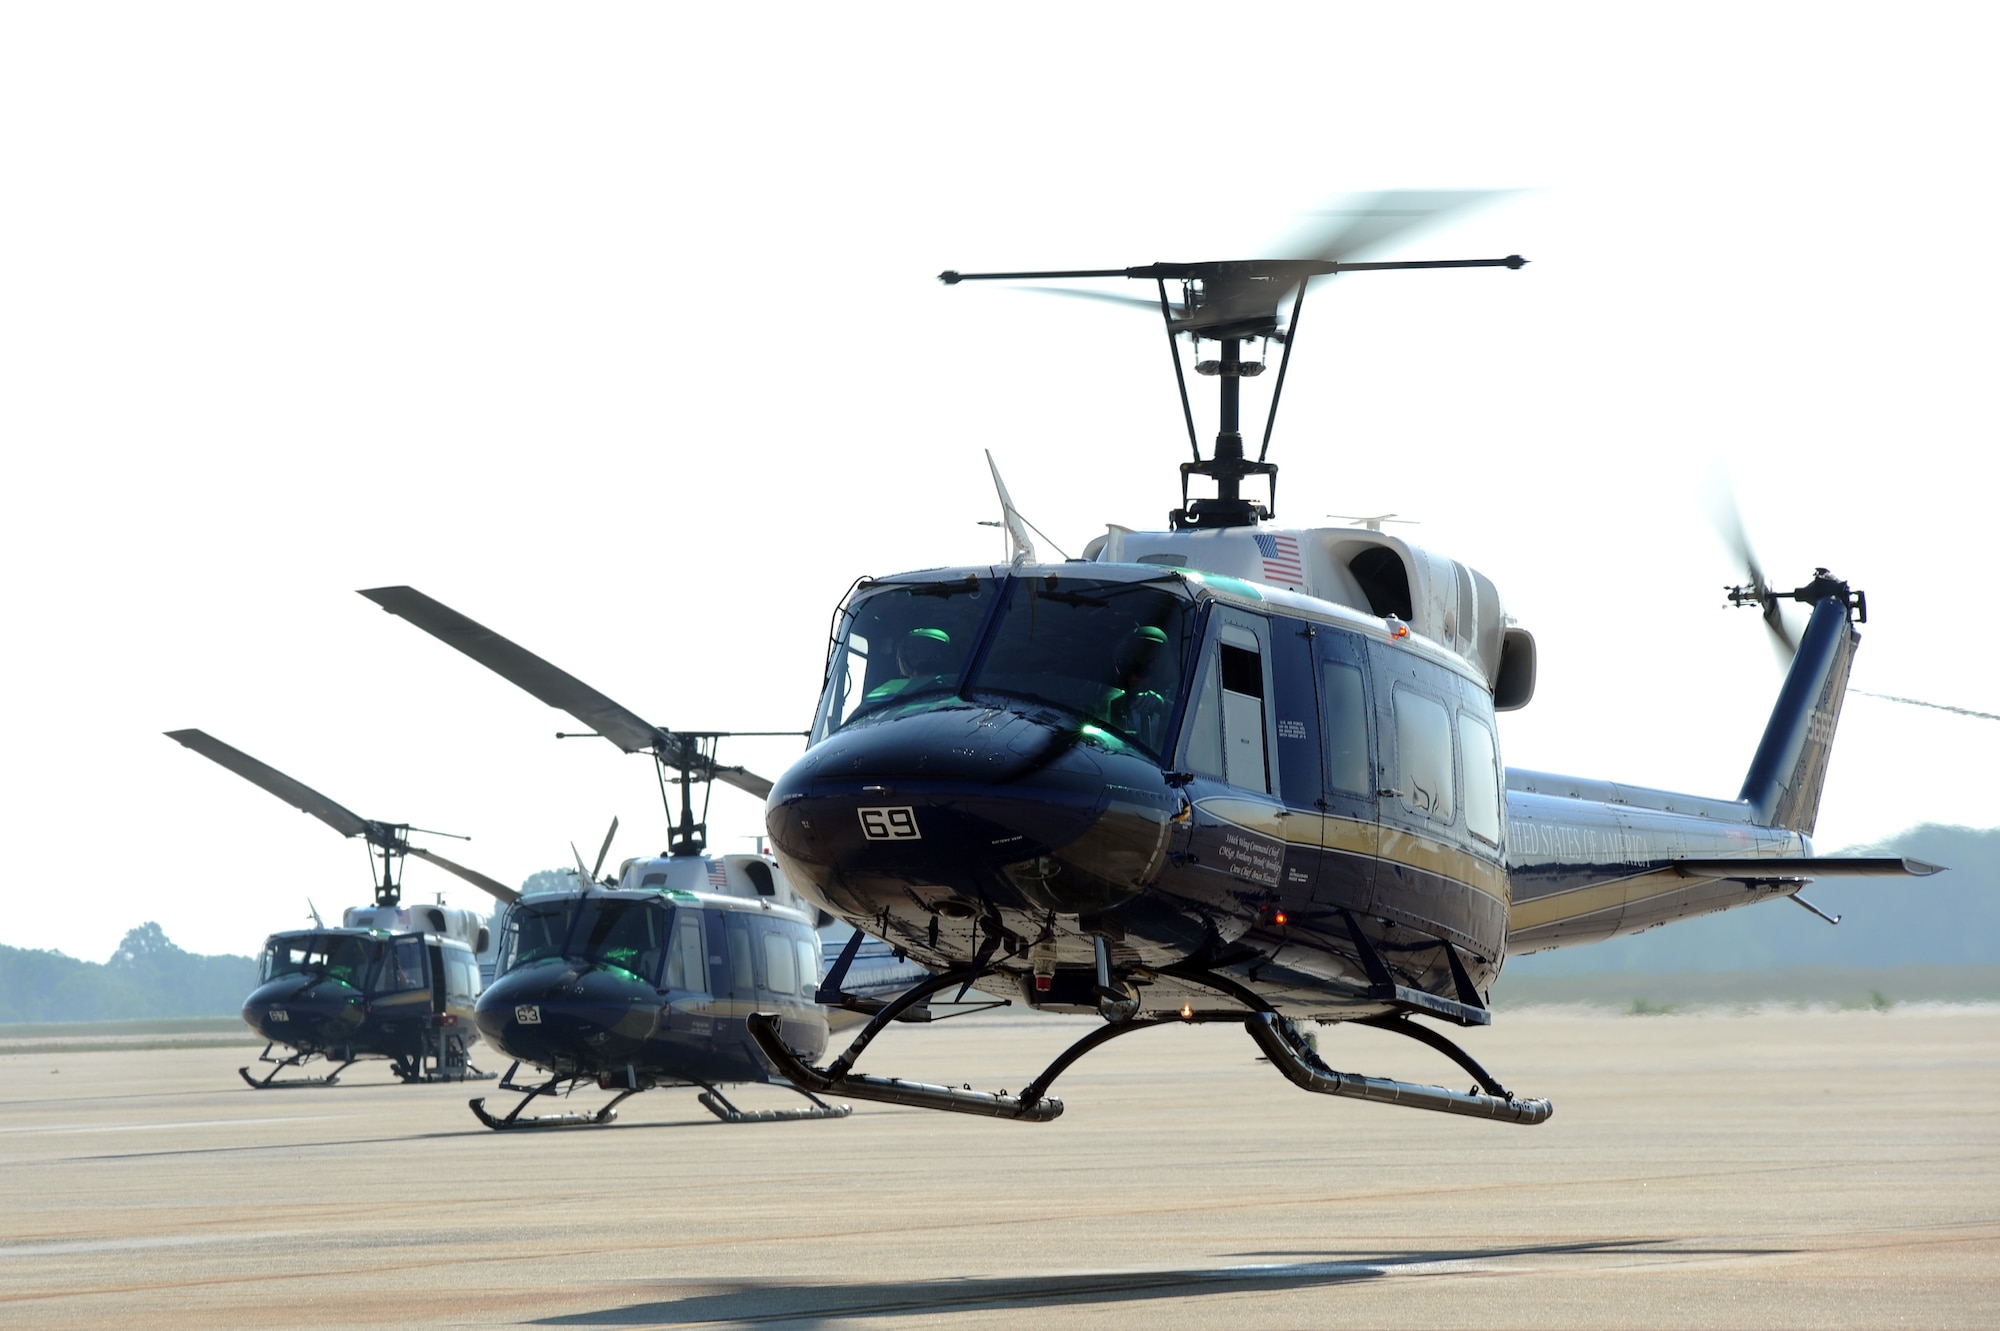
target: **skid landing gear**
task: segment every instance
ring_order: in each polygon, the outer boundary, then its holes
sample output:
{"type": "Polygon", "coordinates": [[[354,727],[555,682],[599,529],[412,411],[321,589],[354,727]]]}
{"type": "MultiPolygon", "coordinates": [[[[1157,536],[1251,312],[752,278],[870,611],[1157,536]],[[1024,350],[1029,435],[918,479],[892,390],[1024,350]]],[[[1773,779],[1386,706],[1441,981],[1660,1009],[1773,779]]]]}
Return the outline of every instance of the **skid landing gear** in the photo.
{"type": "Polygon", "coordinates": [[[810,1101],[811,1106],[791,1109],[746,1111],[738,1109],[713,1085],[701,1083],[704,1088],[697,1100],[725,1124],[845,1118],[853,1111],[850,1105],[830,1105],[806,1089],[775,1081],[772,1085],[793,1091],[810,1101]]]}
{"type": "MultiPolygon", "coordinates": [[[[295,1052],[285,1058],[274,1058],[271,1051],[276,1046],[268,1042],[258,1061],[276,1065],[261,1079],[253,1076],[248,1067],[239,1067],[239,1074],[252,1089],[265,1089],[333,1085],[343,1071],[357,1060],[349,1055],[326,1076],[297,1078],[281,1082],[274,1079],[288,1067],[301,1067],[312,1059],[321,1055],[310,1052],[295,1052]]],[[[332,1055],[325,1055],[328,1061],[332,1061],[332,1055]]]]}
{"type": "MultiPolygon", "coordinates": [[[[622,1084],[608,1075],[593,1082],[602,1089],[619,1089],[619,1094],[596,1111],[523,1117],[523,1112],[537,1096],[556,1094],[589,1079],[552,1076],[545,1083],[526,1085],[516,1084],[513,1079],[520,1066],[517,1060],[499,1084],[499,1089],[524,1093],[522,1098],[505,1117],[497,1118],[485,1109],[484,1096],[468,1101],[473,1113],[484,1125],[493,1130],[603,1126],[615,1121],[617,1106],[630,1096],[657,1086],[628,1069],[622,1084]]],[[[732,1124],[844,1118],[852,1112],[849,1105],[830,1105],[806,1089],[774,1080],[772,1084],[795,1092],[811,1102],[810,1106],[783,1110],[742,1110],[727,1099],[715,1084],[697,1081],[692,1084],[702,1086],[698,1101],[721,1121],[732,1124]]]]}
{"type": "Polygon", "coordinates": [[[395,1074],[404,1084],[492,1080],[496,1074],[482,1071],[470,1062],[469,1050],[461,1037],[455,1034],[440,1032],[435,1048],[420,1053],[413,1061],[397,1058],[392,1066],[395,1074]]]}
{"type": "Polygon", "coordinates": [[[528,1085],[516,1084],[513,1079],[520,1065],[517,1060],[499,1082],[498,1089],[524,1093],[522,1098],[504,1118],[497,1118],[485,1110],[485,1097],[475,1097],[468,1102],[476,1117],[487,1127],[494,1130],[588,1126],[603,1126],[615,1120],[617,1106],[631,1096],[651,1086],[651,1082],[628,1086],[609,1102],[594,1112],[567,1112],[559,1114],[523,1117],[522,1112],[537,1096],[550,1095],[586,1079],[553,1075],[544,1083],[528,1085]]]}
{"type": "MultiPolygon", "coordinates": [[[[878,1013],[840,1056],[824,1069],[810,1067],[784,1044],[775,1014],[753,1014],[746,1020],[751,1036],[777,1069],[799,1087],[826,1094],[1019,1121],[1048,1122],[1063,1113],[1063,1103],[1047,1092],[1060,1073],[1086,1054],[1119,1036],[1158,1026],[1226,1021],[1242,1024],[1271,1061],[1294,1084],[1313,1092],[1530,1125],[1545,1121],[1553,1112],[1549,1101],[1514,1097],[1446,1036],[1402,1018],[1362,1019],[1361,1023],[1411,1036],[1449,1056],[1480,1083],[1471,1092],[1337,1072],[1326,1066],[1290,1021],[1259,1003],[1252,1011],[1183,1009],[1177,1013],[1137,1016],[1106,1024],[1071,1045],[1018,1095],[868,1076],[852,1072],[851,1067],[876,1034],[903,1011],[941,989],[981,978],[984,968],[935,975],[902,994],[878,1013]]],[[[1223,976],[1181,975],[1252,1003],[1256,997],[1223,976]]]]}

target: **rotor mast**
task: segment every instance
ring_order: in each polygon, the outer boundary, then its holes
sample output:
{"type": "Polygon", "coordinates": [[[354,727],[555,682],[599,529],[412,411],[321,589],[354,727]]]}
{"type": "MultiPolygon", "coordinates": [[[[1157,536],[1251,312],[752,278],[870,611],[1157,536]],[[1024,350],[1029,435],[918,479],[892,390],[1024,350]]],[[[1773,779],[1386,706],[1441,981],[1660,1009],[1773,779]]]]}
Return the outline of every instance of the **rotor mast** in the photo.
{"type": "Polygon", "coordinates": [[[969,280],[1025,281],[1121,277],[1156,281],[1193,457],[1181,465],[1183,505],[1168,514],[1173,529],[1250,526],[1274,516],[1277,465],[1266,459],[1307,284],[1314,278],[1356,271],[1488,267],[1521,268],[1527,261],[1518,254],[1495,259],[1362,262],[1321,259],[1265,260],[1153,264],[1120,269],[1063,270],[967,273],[949,269],[938,276],[946,286],[969,280]],[[1277,340],[1285,347],[1267,413],[1260,456],[1247,459],[1241,432],[1241,379],[1262,374],[1265,363],[1241,359],[1245,339],[1277,340]],[[1209,458],[1201,456],[1177,338],[1185,333],[1198,348],[1203,339],[1217,342],[1220,354],[1216,360],[1196,361],[1196,373],[1219,379],[1217,435],[1209,458]],[[1243,479],[1263,475],[1270,486],[1268,505],[1242,497],[1243,479]],[[1189,499],[1189,481],[1197,474],[1215,481],[1215,496],[1189,499]],[[1182,283],[1183,299],[1178,311],[1168,300],[1165,283],[1171,279],[1182,283]],[[1290,318],[1281,320],[1279,307],[1290,296],[1290,318]]]}

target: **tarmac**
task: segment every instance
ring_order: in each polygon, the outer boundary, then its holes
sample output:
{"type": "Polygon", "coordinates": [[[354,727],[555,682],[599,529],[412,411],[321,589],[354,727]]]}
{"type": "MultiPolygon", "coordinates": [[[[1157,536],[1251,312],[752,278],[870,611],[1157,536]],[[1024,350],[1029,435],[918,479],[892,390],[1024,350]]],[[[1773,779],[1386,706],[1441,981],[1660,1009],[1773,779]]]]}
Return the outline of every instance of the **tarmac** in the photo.
{"type": "MultiPolygon", "coordinates": [[[[2000,1325],[2000,1006],[1910,1007],[1878,1012],[1779,1009],[1645,1017],[1553,1008],[1513,1010],[1463,1042],[1512,1089],[1554,1100],[1552,1121],[1526,1128],[1310,1095],[1281,1080],[1238,1027],[1166,1027],[1111,1044],[1062,1076],[1063,1118],[1035,1126],[860,1103],[844,1121],[723,1125],[680,1089],[628,1099],[612,1127],[498,1134],[477,1126],[465,1101],[495,1085],[399,1086],[380,1063],[355,1065],[335,1087],[252,1091],[235,1074],[260,1047],[26,1052],[0,1054],[0,1323],[10,1327],[540,1326],[1001,1327],[1991,1327],[2000,1325]]],[[[880,1074],[1016,1090],[1091,1022],[1010,1012],[889,1031],[860,1064],[880,1074]]],[[[1325,1031],[1321,1054],[1339,1070],[1461,1085],[1469,1079],[1435,1053],[1386,1033],[1346,1027],[1325,1031]]],[[[744,1088],[745,1109],[800,1103],[777,1088],[744,1088]]]]}

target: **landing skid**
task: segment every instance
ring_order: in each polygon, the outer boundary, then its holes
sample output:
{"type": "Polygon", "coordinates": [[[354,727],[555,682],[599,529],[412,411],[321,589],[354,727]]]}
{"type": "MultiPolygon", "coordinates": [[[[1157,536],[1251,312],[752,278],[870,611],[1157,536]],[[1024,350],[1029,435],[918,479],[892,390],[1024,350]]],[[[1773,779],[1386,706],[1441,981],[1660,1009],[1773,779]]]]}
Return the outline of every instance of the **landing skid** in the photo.
{"type": "MultiPolygon", "coordinates": [[[[524,1093],[522,1098],[504,1118],[497,1118],[485,1109],[483,1097],[471,1099],[468,1104],[480,1122],[492,1130],[603,1126],[615,1121],[617,1106],[631,1096],[654,1086],[651,1080],[627,1085],[609,1102],[594,1112],[577,1112],[523,1117],[523,1111],[538,1096],[549,1095],[588,1079],[552,1076],[544,1083],[520,1086],[512,1080],[520,1065],[516,1061],[500,1084],[499,1089],[524,1093]]],[[[850,1105],[830,1105],[808,1090],[778,1081],[771,1084],[796,1092],[811,1102],[810,1106],[783,1110],[742,1110],[731,1102],[714,1083],[694,1082],[703,1088],[697,1100],[721,1121],[732,1124],[844,1118],[852,1112],[850,1105]]]]}
{"type": "MultiPolygon", "coordinates": [[[[347,1058],[325,1076],[297,1078],[281,1082],[274,1079],[288,1067],[299,1067],[321,1055],[314,1053],[295,1053],[283,1058],[272,1058],[273,1043],[268,1043],[259,1057],[260,1062],[276,1064],[261,1080],[253,1076],[248,1067],[239,1067],[239,1074],[252,1089],[276,1089],[297,1087],[328,1086],[336,1084],[339,1075],[357,1060],[351,1057],[347,1058]]],[[[331,1063],[331,1056],[324,1056],[331,1063]]]]}
{"type": "Polygon", "coordinates": [[[739,1109],[725,1097],[717,1087],[702,1082],[704,1089],[698,1097],[700,1103],[723,1122],[731,1124],[844,1118],[853,1112],[850,1105],[829,1105],[811,1092],[796,1085],[774,1082],[770,1084],[796,1092],[811,1102],[811,1106],[791,1109],[746,1111],[739,1109]]]}
{"type": "Polygon", "coordinates": [[[1545,1121],[1553,1112],[1549,1101],[1514,1097],[1458,1046],[1438,1032],[1401,1019],[1365,1019],[1365,1024],[1411,1036],[1449,1056],[1480,1083],[1469,1091],[1336,1072],[1323,1063],[1294,1025],[1225,976],[1182,975],[1252,1005],[1253,1011],[1182,1009],[1180,1013],[1139,1016],[1106,1024],[1071,1045],[1018,1095],[868,1076],[850,1071],[863,1050],[900,1012],[944,988],[981,978],[987,968],[977,967],[930,977],[885,1006],[826,1069],[810,1067],[784,1043],[775,1014],[753,1014],[746,1020],[750,1034],[781,1074],[803,1089],[907,1106],[1029,1122],[1049,1122],[1063,1113],[1063,1102],[1047,1094],[1052,1082],[1073,1063],[1108,1041],[1136,1031],[1167,1025],[1228,1021],[1242,1024],[1277,1069],[1299,1087],[1313,1092],[1530,1125],[1545,1121]]]}
{"type": "Polygon", "coordinates": [[[487,1127],[494,1130],[591,1126],[603,1126],[615,1120],[617,1105],[647,1087],[635,1086],[623,1090],[605,1105],[592,1113],[570,1112],[551,1115],[523,1117],[522,1112],[538,1096],[553,1094],[565,1086],[572,1087],[584,1078],[552,1076],[544,1083],[523,1086],[515,1083],[512,1078],[519,1067],[518,1060],[500,1081],[497,1089],[525,1093],[509,1113],[498,1119],[486,1110],[484,1097],[471,1098],[469,1105],[476,1117],[487,1127]]]}

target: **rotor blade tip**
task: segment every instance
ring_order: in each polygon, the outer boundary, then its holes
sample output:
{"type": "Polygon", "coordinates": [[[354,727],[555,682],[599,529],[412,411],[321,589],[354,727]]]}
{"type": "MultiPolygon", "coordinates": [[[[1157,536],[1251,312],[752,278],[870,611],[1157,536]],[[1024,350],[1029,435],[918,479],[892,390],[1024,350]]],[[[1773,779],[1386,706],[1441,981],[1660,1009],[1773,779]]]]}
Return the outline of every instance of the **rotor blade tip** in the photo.
{"type": "Polygon", "coordinates": [[[947,270],[938,274],[938,280],[942,283],[948,285],[958,284],[961,280],[961,274],[955,270],[947,270]]]}

